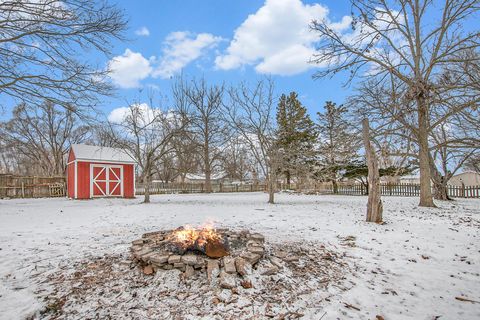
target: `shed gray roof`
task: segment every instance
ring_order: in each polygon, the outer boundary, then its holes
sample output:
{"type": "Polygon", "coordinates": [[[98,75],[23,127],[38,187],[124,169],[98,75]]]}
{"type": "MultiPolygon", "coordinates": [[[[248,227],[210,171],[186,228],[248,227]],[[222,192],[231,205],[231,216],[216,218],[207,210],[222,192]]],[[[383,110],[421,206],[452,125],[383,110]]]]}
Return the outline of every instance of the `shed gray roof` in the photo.
{"type": "Polygon", "coordinates": [[[116,162],[127,163],[136,163],[136,161],[126,152],[123,149],[115,148],[94,146],[82,144],[73,144],[71,147],[77,160],[98,161],[116,162]]]}

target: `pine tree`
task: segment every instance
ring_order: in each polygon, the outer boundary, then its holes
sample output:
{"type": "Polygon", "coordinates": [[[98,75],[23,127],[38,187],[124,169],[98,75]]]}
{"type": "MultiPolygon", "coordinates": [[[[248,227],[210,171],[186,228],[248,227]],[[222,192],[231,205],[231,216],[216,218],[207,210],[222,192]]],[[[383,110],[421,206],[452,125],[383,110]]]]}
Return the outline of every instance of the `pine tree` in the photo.
{"type": "Polygon", "coordinates": [[[307,110],[298,99],[298,94],[292,91],[288,97],[284,93],[281,97],[277,109],[277,142],[281,155],[281,159],[280,172],[285,175],[288,185],[290,184],[292,176],[298,176],[310,172],[310,166],[313,162],[314,156],[314,147],[317,137],[315,125],[308,115],[307,110]]]}
{"type": "Polygon", "coordinates": [[[318,129],[320,140],[319,156],[320,164],[320,170],[316,173],[323,179],[332,182],[335,194],[338,190],[337,182],[340,177],[338,173],[350,163],[358,158],[357,152],[361,142],[357,134],[354,134],[351,129],[353,127],[347,118],[347,108],[342,105],[338,106],[331,101],[327,101],[323,113],[318,112],[318,129]]]}

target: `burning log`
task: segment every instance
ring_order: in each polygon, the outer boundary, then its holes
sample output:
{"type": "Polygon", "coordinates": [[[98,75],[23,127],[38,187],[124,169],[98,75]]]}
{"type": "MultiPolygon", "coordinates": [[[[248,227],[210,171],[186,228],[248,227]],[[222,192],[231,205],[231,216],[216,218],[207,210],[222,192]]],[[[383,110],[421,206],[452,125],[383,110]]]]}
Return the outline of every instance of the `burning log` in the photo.
{"type": "Polygon", "coordinates": [[[229,254],[229,246],[228,239],[224,237],[214,229],[208,226],[200,229],[197,229],[188,226],[184,227],[180,227],[172,232],[168,239],[168,247],[170,251],[179,254],[184,254],[189,251],[196,251],[204,254],[211,258],[220,258],[229,254]]]}

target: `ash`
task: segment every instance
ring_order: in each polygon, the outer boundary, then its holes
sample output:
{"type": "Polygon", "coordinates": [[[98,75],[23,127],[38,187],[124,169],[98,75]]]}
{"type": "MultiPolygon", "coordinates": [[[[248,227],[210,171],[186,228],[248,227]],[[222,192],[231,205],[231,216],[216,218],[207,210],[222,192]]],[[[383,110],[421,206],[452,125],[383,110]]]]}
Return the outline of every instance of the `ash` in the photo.
{"type": "Polygon", "coordinates": [[[346,290],[345,275],[349,270],[346,257],[329,250],[317,242],[301,242],[303,243],[266,244],[264,257],[242,276],[229,277],[228,273],[215,273],[210,277],[196,269],[188,278],[181,269],[162,270],[149,274],[145,273],[142,265],[134,261],[130,254],[111,255],[74,262],[61,268],[62,272],[51,275],[47,281],[53,288],[52,293],[45,298],[47,307],[42,311],[42,319],[82,319],[86,318],[119,319],[261,319],[269,318],[282,319],[310,318],[318,319],[324,315],[322,308],[329,299],[346,290]]]}

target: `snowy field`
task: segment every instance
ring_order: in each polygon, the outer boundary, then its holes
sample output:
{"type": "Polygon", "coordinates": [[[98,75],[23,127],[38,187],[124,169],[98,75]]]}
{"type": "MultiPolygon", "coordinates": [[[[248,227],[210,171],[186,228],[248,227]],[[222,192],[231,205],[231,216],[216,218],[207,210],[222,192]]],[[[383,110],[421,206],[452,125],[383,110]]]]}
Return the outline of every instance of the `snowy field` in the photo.
{"type": "Polygon", "coordinates": [[[53,288],[47,278],[63,272],[80,261],[106,255],[126,255],[131,242],[145,232],[173,228],[186,224],[200,224],[208,220],[229,228],[244,228],[263,233],[267,242],[280,244],[291,242],[312,241],[345,256],[344,261],[348,264],[341,290],[324,301],[318,306],[324,319],[377,319],[422,319],[480,319],[480,200],[460,200],[453,202],[438,202],[439,209],[418,209],[417,198],[384,197],[384,225],[368,224],[363,221],[367,198],[348,196],[317,196],[278,194],[275,205],[266,204],[267,195],[260,193],[251,194],[172,195],[152,196],[152,204],[141,204],[141,198],[132,200],[116,199],[101,199],[90,201],[71,201],[64,199],[0,200],[0,319],[42,318],[40,312],[45,309],[45,299],[53,288]],[[478,302],[463,301],[460,297],[478,302]]]}

